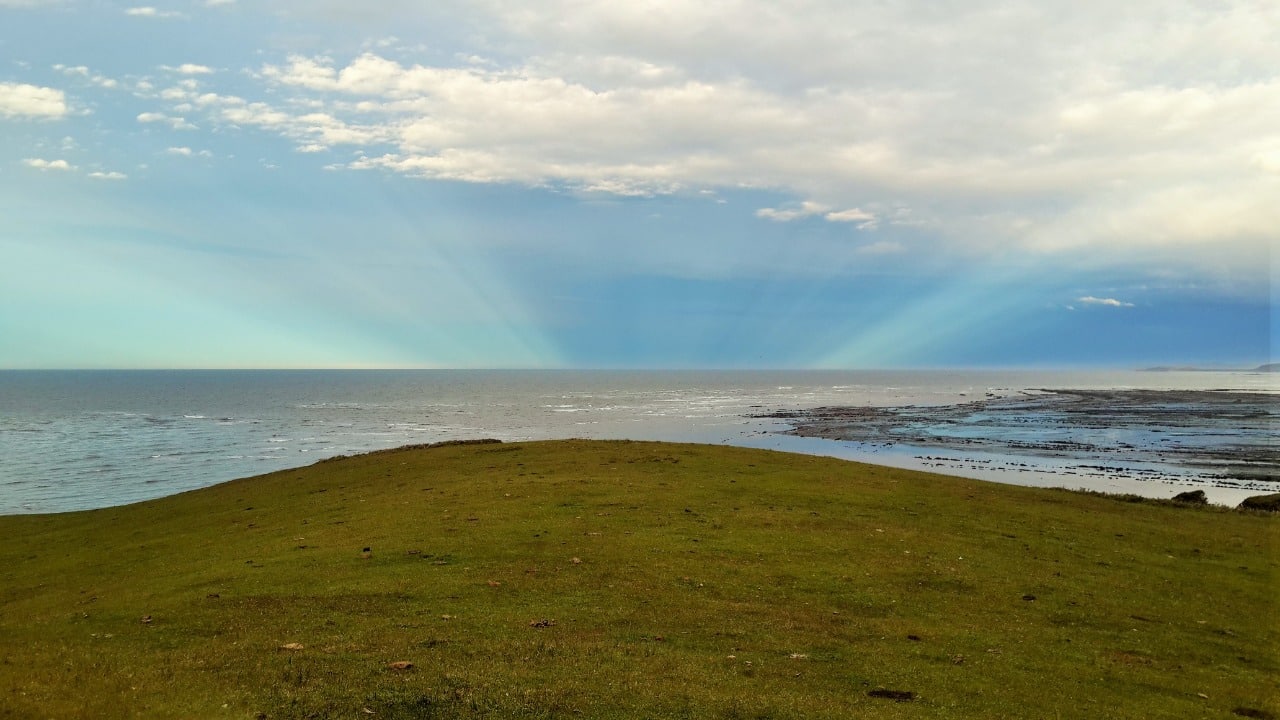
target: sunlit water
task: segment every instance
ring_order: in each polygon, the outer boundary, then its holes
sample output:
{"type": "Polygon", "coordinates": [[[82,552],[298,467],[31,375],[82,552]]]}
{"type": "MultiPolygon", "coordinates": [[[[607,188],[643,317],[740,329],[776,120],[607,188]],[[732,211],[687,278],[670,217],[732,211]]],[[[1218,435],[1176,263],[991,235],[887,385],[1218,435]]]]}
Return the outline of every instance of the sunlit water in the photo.
{"type": "MultiPolygon", "coordinates": [[[[0,514],[50,512],[110,506],[167,495],[232,479],[311,463],[323,458],[408,444],[487,436],[508,441],[576,437],[692,441],[779,449],[852,458],[908,467],[933,467],[916,447],[877,447],[779,435],[780,421],[751,417],[766,411],[837,405],[947,404],[1034,388],[1237,389],[1276,392],[1274,376],[1252,373],[812,371],[641,372],[615,371],[0,371],[0,514]]],[[[1065,479],[1048,469],[996,474],[979,465],[944,470],[1022,484],[1082,486],[1166,496],[1183,489],[1176,482],[1157,485],[1119,478],[1065,479]]],[[[1235,502],[1246,493],[1220,489],[1210,495],[1217,502],[1235,502]]]]}

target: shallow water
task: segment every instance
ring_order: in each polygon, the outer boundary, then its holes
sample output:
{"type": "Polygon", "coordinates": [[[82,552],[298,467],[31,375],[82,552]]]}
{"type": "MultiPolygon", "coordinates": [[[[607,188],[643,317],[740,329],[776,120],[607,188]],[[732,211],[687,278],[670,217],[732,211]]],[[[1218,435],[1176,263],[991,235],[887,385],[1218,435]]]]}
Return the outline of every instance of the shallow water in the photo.
{"type": "MultiPolygon", "coordinates": [[[[912,467],[935,467],[924,450],[902,443],[887,447],[777,435],[787,426],[775,419],[752,417],[770,411],[828,406],[946,405],[980,398],[1011,396],[1030,387],[1277,390],[1273,376],[1249,373],[849,371],[59,371],[0,371],[0,514],[50,512],[108,506],[167,495],[236,478],[306,464],[327,457],[407,444],[492,436],[506,441],[571,437],[681,440],[773,448],[838,456],[912,467]]],[[[986,472],[981,463],[963,462],[944,470],[1026,484],[1069,484],[1076,479],[1033,468],[986,472]]],[[[1138,481],[1145,494],[1170,495],[1181,485],[1138,481]]],[[[1051,430],[1031,424],[1015,430],[1031,438],[1051,430]]],[[[1192,425],[1179,431],[1199,435],[1223,428],[1192,425]]],[[[1108,478],[1094,478],[1093,485],[1107,487],[1108,478]]]]}

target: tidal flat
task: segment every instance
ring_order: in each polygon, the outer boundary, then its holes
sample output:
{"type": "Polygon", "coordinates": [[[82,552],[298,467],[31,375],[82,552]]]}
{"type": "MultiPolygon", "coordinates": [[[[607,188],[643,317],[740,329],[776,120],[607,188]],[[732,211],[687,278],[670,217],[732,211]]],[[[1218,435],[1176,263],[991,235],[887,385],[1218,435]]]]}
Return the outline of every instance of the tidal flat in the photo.
{"type": "Polygon", "coordinates": [[[1117,499],[1058,490],[1017,487],[818,457],[730,447],[623,441],[550,441],[409,448],[336,459],[130,505],[68,513],[0,518],[0,717],[461,718],[712,718],[1280,717],[1275,515],[1117,499]]]}
{"type": "Polygon", "coordinates": [[[1259,392],[1136,389],[1066,390],[1044,389],[945,405],[878,407],[826,407],[763,414],[789,423],[787,434],[859,443],[867,446],[890,445],[910,447],[917,458],[942,471],[1034,472],[1060,476],[1066,486],[1072,479],[1118,478],[1237,490],[1247,494],[1280,490],[1280,452],[1275,443],[1275,429],[1280,426],[1280,395],[1259,392]]]}

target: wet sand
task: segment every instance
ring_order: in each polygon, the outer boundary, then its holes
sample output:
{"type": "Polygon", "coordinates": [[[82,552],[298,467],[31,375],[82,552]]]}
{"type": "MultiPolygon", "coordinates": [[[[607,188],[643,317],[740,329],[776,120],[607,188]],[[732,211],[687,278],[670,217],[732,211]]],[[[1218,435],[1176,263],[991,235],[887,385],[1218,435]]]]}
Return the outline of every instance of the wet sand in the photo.
{"type": "Polygon", "coordinates": [[[1280,491],[1280,449],[1275,440],[1280,418],[1280,395],[1227,391],[1093,390],[1035,390],[956,405],[883,407],[827,407],[760,414],[789,424],[784,434],[841,441],[862,447],[911,451],[919,466],[953,472],[968,470],[990,477],[1003,473],[1031,472],[1061,475],[1065,486],[1074,475],[1076,485],[1089,487],[1089,479],[1121,479],[1264,492],[1280,491]]]}

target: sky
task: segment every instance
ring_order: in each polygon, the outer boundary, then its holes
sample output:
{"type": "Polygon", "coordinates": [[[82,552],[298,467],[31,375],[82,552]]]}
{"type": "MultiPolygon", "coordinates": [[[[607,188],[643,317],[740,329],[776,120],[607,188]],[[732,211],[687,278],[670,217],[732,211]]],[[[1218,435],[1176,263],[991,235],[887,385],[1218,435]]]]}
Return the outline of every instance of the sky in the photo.
{"type": "Polygon", "coordinates": [[[1275,358],[1280,202],[1280,5],[1271,0],[1039,0],[1032,2],[749,0],[594,2],[587,0],[183,0],[146,5],[108,0],[0,0],[0,368],[469,367],[823,368],[1253,366],[1275,358]]]}

